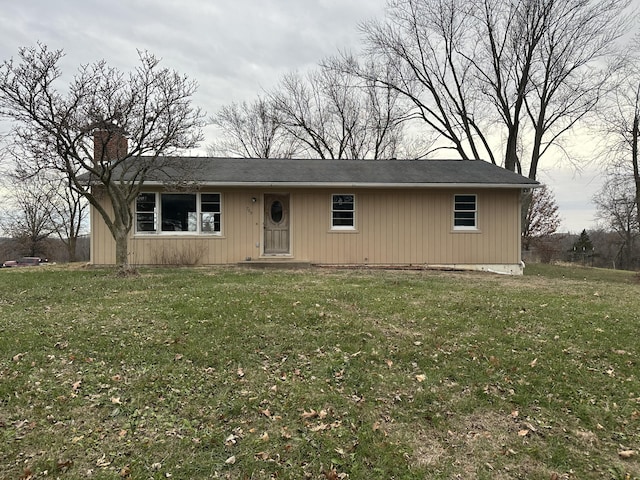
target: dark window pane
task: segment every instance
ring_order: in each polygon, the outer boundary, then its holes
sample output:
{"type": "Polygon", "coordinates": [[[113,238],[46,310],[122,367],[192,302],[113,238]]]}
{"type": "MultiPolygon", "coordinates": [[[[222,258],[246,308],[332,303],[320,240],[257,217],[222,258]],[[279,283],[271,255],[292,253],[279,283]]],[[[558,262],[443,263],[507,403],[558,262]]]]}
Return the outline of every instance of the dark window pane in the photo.
{"type": "Polygon", "coordinates": [[[475,195],[456,195],[455,198],[456,203],[471,203],[475,204],[476,199],[475,195]]]}
{"type": "Polygon", "coordinates": [[[333,226],[354,226],[354,219],[353,212],[333,212],[333,226]]]}
{"type": "Polygon", "coordinates": [[[136,203],[136,210],[140,212],[153,212],[155,209],[155,193],[142,193],[138,195],[136,203]]]}
{"type": "Polygon", "coordinates": [[[201,212],[220,212],[220,194],[201,194],[201,212]]]}
{"type": "Polygon", "coordinates": [[[277,200],[272,203],[270,211],[271,219],[274,223],[279,223],[282,221],[283,215],[283,206],[281,202],[277,200]]]}
{"type": "Polygon", "coordinates": [[[469,213],[459,212],[455,214],[454,226],[468,226],[472,227],[475,226],[475,213],[469,213]]]}
{"type": "Polygon", "coordinates": [[[353,210],[354,206],[354,195],[333,195],[333,210],[353,210]]]}
{"type": "Polygon", "coordinates": [[[475,202],[473,203],[459,203],[457,202],[455,206],[456,211],[475,211],[475,202]]]}
{"type": "Polygon", "coordinates": [[[155,224],[155,213],[137,213],[137,222],[136,227],[137,231],[142,232],[155,232],[156,229],[155,224]]]}
{"type": "Polygon", "coordinates": [[[161,194],[161,200],[162,222],[162,231],[197,231],[196,220],[196,194],[161,194]]]}

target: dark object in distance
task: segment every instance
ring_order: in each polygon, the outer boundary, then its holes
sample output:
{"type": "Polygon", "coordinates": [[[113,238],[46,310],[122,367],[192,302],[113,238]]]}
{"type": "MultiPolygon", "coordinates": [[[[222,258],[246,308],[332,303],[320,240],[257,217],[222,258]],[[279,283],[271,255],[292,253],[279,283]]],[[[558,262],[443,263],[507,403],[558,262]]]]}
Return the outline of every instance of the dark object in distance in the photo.
{"type": "Polygon", "coordinates": [[[6,268],[11,267],[39,266],[40,264],[48,262],[47,260],[40,257],[23,257],[16,261],[10,260],[3,263],[2,267],[6,268]]]}

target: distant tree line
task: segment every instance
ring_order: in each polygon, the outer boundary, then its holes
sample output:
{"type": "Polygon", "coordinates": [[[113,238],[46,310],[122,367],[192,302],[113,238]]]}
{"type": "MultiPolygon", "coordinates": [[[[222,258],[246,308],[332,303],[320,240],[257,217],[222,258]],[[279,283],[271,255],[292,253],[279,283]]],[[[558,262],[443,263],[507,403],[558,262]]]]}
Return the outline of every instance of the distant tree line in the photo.
{"type": "Polygon", "coordinates": [[[635,244],[631,249],[616,233],[600,228],[589,230],[583,230],[580,234],[570,233],[556,233],[546,238],[544,242],[538,244],[530,250],[524,252],[524,262],[531,262],[554,263],[559,262],[570,263],[582,266],[636,271],[640,270],[640,245],[635,244]]]}
{"type": "Polygon", "coordinates": [[[30,256],[39,257],[45,259],[50,263],[89,262],[90,256],[90,237],[87,235],[81,235],[76,242],[76,247],[75,256],[73,260],[69,258],[67,246],[59,239],[54,237],[49,237],[40,241],[34,254],[28,250],[20,238],[0,238],[0,265],[8,260],[17,260],[23,257],[30,256]]]}

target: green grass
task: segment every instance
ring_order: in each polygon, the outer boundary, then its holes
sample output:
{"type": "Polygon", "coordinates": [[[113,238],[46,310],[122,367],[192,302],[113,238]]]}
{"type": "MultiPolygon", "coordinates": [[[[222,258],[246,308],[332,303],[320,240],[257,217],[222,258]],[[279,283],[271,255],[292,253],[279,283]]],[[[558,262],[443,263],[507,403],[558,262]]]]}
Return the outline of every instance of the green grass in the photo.
{"type": "Polygon", "coordinates": [[[523,278],[466,273],[325,270],[259,271],[230,269],[148,269],[138,277],[119,278],[107,270],[46,268],[0,270],[0,478],[80,478],[381,479],[640,478],[639,457],[622,458],[620,452],[640,450],[640,382],[639,378],[640,284],[634,273],[531,265],[523,278]]]}

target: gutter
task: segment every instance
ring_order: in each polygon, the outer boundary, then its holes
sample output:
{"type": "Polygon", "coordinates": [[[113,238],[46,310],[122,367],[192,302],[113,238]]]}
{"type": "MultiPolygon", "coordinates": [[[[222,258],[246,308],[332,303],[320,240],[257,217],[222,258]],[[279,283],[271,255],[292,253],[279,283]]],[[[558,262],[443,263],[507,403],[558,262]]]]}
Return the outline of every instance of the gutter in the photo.
{"type": "MultiPolygon", "coordinates": [[[[334,182],[330,183],[322,182],[240,182],[199,182],[195,181],[190,183],[197,186],[220,187],[238,187],[289,188],[298,188],[302,187],[311,188],[414,188],[428,188],[457,189],[462,188],[523,189],[538,188],[542,186],[538,183],[525,184],[523,183],[513,184],[495,183],[367,183],[345,182],[334,182]]],[[[143,186],[164,186],[171,185],[172,182],[145,181],[143,186]]]]}

